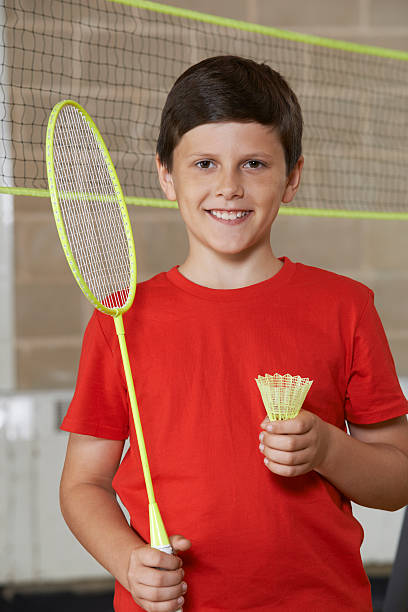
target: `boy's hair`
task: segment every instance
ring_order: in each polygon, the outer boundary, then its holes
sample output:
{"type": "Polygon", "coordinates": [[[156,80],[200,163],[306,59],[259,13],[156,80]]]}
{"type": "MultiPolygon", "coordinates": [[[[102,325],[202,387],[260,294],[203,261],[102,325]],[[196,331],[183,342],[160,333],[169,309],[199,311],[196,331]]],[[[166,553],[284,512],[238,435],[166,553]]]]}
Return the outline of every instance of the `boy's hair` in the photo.
{"type": "Polygon", "coordinates": [[[301,144],[303,123],[301,109],[295,94],[281,75],[264,63],[259,63],[237,56],[228,55],[208,58],[190,67],[177,79],[169,93],[162,112],[160,130],[157,146],[157,153],[161,163],[170,171],[172,170],[173,152],[181,138],[188,131],[203,124],[219,122],[255,122],[276,128],[284,150],[287,174],[292,171],[302,152],[301,144]]]}

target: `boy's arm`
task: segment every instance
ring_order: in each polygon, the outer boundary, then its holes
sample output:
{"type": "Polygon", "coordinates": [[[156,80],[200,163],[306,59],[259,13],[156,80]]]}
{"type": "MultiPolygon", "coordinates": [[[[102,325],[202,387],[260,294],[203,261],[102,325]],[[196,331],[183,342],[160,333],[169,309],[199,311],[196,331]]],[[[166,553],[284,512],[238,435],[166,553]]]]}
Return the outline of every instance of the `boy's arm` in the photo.
{"type": "MultiPolygon", "coordinates": [[[[118,503],[111,483],[120,462],[124,442],[77,434],[70,434],[60,488],[61,511],[72,532],[93,557],[111,573],[121,584],[131,592],[134,599],[146,610],[177,610],[180,606],[178,599],[184,592],[182,563],[179,557],[167,554],[151,548],[133,530],[128,524],[118,503]],[[169,571],[164,572],[157,570],[158,566],[169,571]]],[[[189,548],[189,542],[180,536],[172,536],[170,541],[175,549],[182,550],[189,548]]]]}
{"type": "Polygon", "coordinates": [[[305,410],[301,410],[296,419],[271,423],[267,419],[262,423],[261,443],[260,450],[265,456],[265,463],[272,472],[286,476],[294,476],[306,473],[313,469],[323,476],[341,491],[344,495],[360,505],[387,510],[396,510],[408,504],[408,422],[405,416],[400,417],[372,425],[361,425],[349,424],[350,435],[305,410]]]}

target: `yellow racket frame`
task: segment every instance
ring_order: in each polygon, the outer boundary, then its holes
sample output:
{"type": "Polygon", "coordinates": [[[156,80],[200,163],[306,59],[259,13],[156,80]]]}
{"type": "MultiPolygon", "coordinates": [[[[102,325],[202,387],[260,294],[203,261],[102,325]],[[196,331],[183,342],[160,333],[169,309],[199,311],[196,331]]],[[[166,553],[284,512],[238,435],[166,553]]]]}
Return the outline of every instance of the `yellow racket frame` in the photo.
{"type": "Polygon", "coordinates": [[[115,317],[127,311],[133,303],[136,289],[137,269],[134,243],[129,216],[121,186],[114,166],[107,148],[97,127],[88,113],[77,102],[70,100],[63,100],[55,105],[49,117],[46,139],[46,159],[49,188],[53,212],[60,240],[69,265],[74,276],[82,291],[90,302],[99,310],[104,313],[115,317]],[[73,106],[79,110],[91,128],[101,150],[111,179],[113,184],[119,205],[120,211],[127,240],[130,265],[130,275],[131,281],[127,300],[122,308],[110,308],[101,303],[93,294],[88,287],[77,265],[68,240],[61,210],[58,191],[55,180],[53,145],[55,127],[60,111],[67,106],[73,106]]]}
{"type": "Polygon", "coordinates": [[[122,315],[131,307],[135,296],[137,271],[135,250],[133,236],[129,217],[120,183],[108,150],[98,129],[91,117],[80,104],[72,100],[63,100],[55,105],[49,117],[46,139],[46,156],[47,172],[52,208],[59,236],[67,261],[76,280],[82,291],[87,298],[96,308],[104,313],[113,317],[118,338],[128,391],[131,408],[138,444],[146,486],[149,504],[150,540],[151,546],[169,552],[170,544],[155,498],[142,428],[127,348],[122,315]],[[90,290],[81,273],[73,255],[68,239],[60,205],[60,200],[56,184],[53,154],[54,131],[59,113],[67,105],[73,106],[81,112],[91,129],[103,154],[109,174],[113,184],[118,201],[128,245],[130,265],[130,276],[131,280],[128,297],[124,305],[119,308],[110,308],[101,303],[90,290]]]}

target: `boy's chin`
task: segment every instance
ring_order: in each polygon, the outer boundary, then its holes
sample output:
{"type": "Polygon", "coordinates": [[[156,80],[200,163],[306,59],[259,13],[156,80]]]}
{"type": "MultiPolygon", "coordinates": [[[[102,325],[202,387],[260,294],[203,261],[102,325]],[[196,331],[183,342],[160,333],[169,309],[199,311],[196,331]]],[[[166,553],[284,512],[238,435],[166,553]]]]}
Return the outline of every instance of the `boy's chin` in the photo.
{"type": "Polygon", "coordinates": [[[241,244],[239,245],[219,245],[216,247],[212,247],[213,252],[221,258],[232,259],[236,258],[241,260],[247,256],[251,250],[251,245],[247,244],[241,244]]]}

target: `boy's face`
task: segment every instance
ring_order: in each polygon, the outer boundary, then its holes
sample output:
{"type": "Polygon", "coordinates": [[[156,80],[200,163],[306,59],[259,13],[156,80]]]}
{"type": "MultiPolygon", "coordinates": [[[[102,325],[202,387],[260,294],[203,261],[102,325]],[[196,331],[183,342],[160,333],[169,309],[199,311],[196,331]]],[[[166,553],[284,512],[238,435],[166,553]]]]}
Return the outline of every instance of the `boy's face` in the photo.
{"type": "Polygon", "coordinates": [[[173,167],[171,173],[157,161],[160,183],[168,199],[178,201],[181,214],[186,225],[190,243],[190,250],[203,247],[221,255],[235,255],[257,246],[269,245],[271,226],[278,212],[281,202],[290,203],[298,188],[303,162],[301,157],[292,173],[287,177],[284,151],[276,131],[272,128],[253,122],[249,123],[227,122],[203,124],[184,134],[173,152],[173,167]]]}

